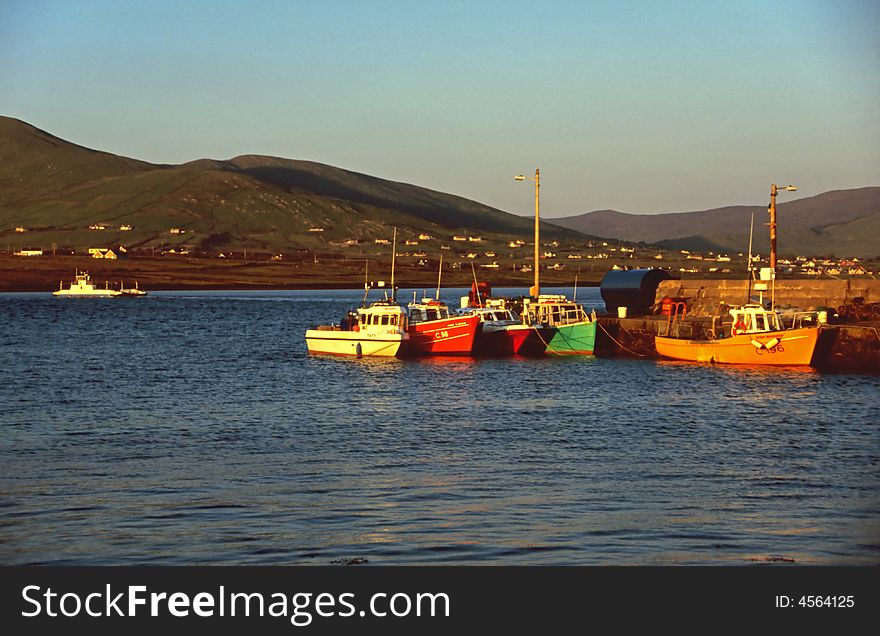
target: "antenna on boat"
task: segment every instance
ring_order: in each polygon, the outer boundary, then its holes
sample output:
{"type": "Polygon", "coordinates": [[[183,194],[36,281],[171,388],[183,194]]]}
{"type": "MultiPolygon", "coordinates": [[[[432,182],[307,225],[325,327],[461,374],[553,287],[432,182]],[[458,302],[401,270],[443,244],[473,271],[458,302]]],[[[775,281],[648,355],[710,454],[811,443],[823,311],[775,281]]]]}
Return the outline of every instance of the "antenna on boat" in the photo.
{"type": "Polygon", "coordinates": [[[478,301],[478,306],[482,309],[482,300],[473,262],[472,260],[471,264],[474,281],[474,287],[475,295],[478,301]]]}
{"type": "Polygon", "coordinates": [[[440,290],[442,270],[443,255],[441,251],[438,273],[438,279],[436,292],[435,296],[435,300],[439,301],[440,297],[440,290]]]}
{"type": "Polygon", "coordinates": [[[395,268],[396,246],[396,226],[393,229],[392,254],[391,281],[391,298],[393,302],[396,298],[396,290],[394,277],[395,275],[395,268]]]}
{"type": "Polygon", "coordinates": [[[363,299],[362,304],[363,307],[366,307],[366,302],[369,289],[370,288],[368,280],[368,264],[369,260],[365,258],[365,273],[364,290],[365,290],[363,299]]]}
{"type": "Polygon", "coordinates": [[[747,265],[748,281],[748,289],[746,302],[747,304],[751,302],[751,294],[753,278],[752,255],[752,245],[754,221],[754,211],[751,215],[750,231],[749,238],[748,261],[747,265]]]}
{"type": "Polygon", "coordinates": [[[573,297],[573,302],[576,302],[577,291],[577,287],[579,268],[577,273],[576,271],[574,282],[573,297]]]}

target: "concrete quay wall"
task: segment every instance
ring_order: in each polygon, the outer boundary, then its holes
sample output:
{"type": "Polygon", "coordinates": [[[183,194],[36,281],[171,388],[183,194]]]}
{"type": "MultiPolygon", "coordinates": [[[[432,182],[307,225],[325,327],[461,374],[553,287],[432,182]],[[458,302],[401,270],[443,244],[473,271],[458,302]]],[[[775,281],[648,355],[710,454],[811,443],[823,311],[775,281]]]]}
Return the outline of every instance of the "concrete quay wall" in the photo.
{"type": "MultiPolygon", "coordinates": [[[[880,280],[868,279],[780,279],[775,281],[775,302],[778,309],[793,308],[806,311],[812,311],[825,307],[836,308],[849,303],[860,296],[867,302],[880,302],[880,280]]],[[[655,295],[655,302],[659,304],[665,296],[686,301],[688,315],[695,316],[721,315],[722,304],[731,305],[745,304],[748,299],[748,281],[725,279],[696,279],[692,280],[669,280],[660,282],[655,295]]],[[[763,296],[769,302],[771,295],[769,289],[763,296]]],[[[758,293],[753,290],[752,297],[757,299],[758,293]]]]}

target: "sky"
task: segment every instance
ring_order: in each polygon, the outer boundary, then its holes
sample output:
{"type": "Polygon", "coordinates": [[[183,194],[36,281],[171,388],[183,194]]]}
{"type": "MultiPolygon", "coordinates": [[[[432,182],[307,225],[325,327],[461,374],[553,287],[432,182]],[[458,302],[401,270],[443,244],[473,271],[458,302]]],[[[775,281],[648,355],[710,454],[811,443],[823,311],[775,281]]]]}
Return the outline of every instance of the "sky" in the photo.
{"type": "Polygon", "coordinates": [[[534,184],[514,181],[513,175],[541,170],[541,213],[549,219],[605,208],[634,213],[672,212],[768,203],[770,183],[795,183],[800,190],[785,199],[880,183],[880,2],[873,0],[586,0],[567,2],[470,1],[296,0],[0,0],[0,112],[81,145],[157,163],[179,163],[206,157],[224,159],[247,153],[315,161],[463,196],[517,214],[533,214],[534,184]]]}

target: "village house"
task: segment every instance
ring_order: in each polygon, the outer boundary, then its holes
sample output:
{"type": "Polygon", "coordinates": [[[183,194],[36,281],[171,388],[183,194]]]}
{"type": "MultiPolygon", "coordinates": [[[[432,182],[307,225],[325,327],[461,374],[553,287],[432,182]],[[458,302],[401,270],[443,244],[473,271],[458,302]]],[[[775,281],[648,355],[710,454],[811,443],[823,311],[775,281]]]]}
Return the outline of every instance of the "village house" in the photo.
{"type": "Polygon", "coordinates": [[[93,258],[100,259],[118,259],[117,255],[112,249],[106,248],[89,248],[88,251],[89,255],[93,258]]]}

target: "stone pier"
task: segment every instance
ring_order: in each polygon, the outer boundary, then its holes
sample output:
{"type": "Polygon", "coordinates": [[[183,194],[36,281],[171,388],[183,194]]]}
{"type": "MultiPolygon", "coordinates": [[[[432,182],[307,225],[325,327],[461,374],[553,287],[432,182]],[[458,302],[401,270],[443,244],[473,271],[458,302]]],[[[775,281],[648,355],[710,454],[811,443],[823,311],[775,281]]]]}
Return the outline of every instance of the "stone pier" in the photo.
{"type": "MultiPolygon", "coordinates": [[[[687,311],[684,320],[670,321],[668,317],[656,314],[623,318],[602,315],[598,320],[597,354],[652,358],[658,357],[654,344],[655,334],[694,339],[706,339],[722,329],[729,334],[730,318],[726,313],[726,305],[745,304],[748,282],[735,280],[662,281],[656,292],[657,307],[665,296],[686,303],[687,311]]],[[[822,329],[812,365],[823,371],[880,373],[880,321],[870,321],[847,324],[828,324],[822,329]]],[[[880,280],[776,280],[776,307],[810,311],[847,305],[860,296],[867,303],[880,301],[880,280]]],[[[764,300],[770,300],[767,292],[764,300]]]]}

